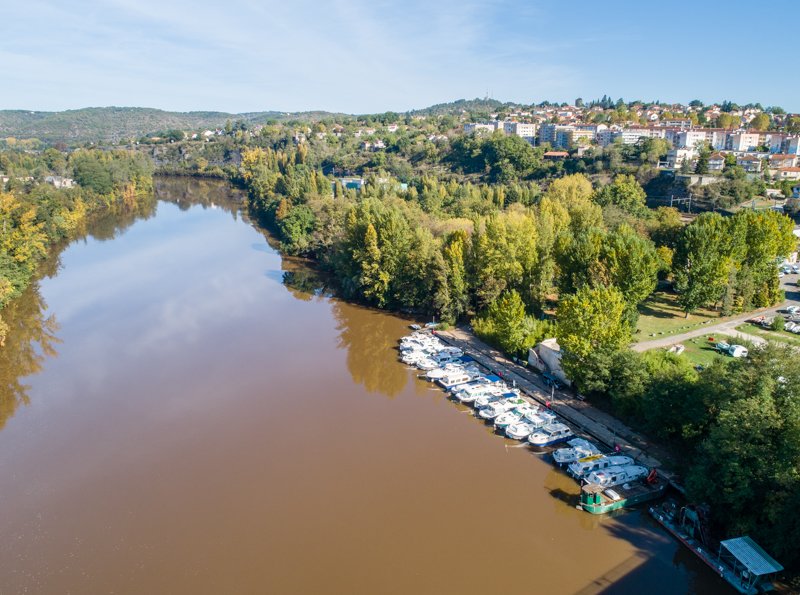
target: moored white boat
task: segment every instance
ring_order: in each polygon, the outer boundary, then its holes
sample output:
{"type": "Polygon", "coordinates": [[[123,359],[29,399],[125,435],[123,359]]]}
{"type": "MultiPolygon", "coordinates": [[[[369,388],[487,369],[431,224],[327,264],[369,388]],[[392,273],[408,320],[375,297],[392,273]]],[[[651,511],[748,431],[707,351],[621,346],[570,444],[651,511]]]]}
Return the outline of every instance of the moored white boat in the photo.
{"type": "Polygon", "coordinates": [[[576,478],[581,478],[593,472],[605,469],[614,466],[628,465],[634,463],[631,457],[623,455],[594,455],[579,460],[569,465],[568,470],[569,474],[576,478]]]}
{"type": "Polygon", "coordinates": [[[556,449],[553,453],[553,458],[557,465],[566,465],[583,458],[600,454],[599,448],[587,440],[582,438],[573,438],[567,441],[568,447],[556,449]]]}
{"type": "Polygon", "coordinates": [[[505,399],[491,403],[489,405],[478,410],[479,417],[486,420],[492,420],[504,413],[527,403],[524,399],[517,397],[513,398],[505,399]]]}
{"type": "Polygon", "coordinates": [[[605,487],[611,487],[643,479],[648,476],[648,469],[644,466],[629,464],[624,465],[618,465],[609,467],[605,469],[592,472],[585,477],[586,483],[605,487]]]}
{"type": "Polygon", "coordinates": [[[478,409],[488,406],[490,403],[506,399],[519,397],[519,391],[513,390],[509,390],[505,384],[500,385],[496,384],[493,388],[498,392],[477,397],[473,403],[473,406],[478,409]]]}
{"type": "Polygon", "coordinates": [[[494,420],[493,424],[497,430],[504,431],[510,425],[518,422],[524,418],[528,414],[532,415],[538,410],[526,402],[525,404],[511,410],[505,412],[497,416],[494,420]]]}
{"type": "Polygon", "coordinates": [[[573,436],[572,430],[564,424],[559,422],[552,422],[531,433],[528,437],[528,442],[532,445],[542,447],[549,446],[566,440],[573,436]]]}
{"type": "Polygon", "coordinates": [[[539,428],[554,421],[556,417],[552,412],[546,411],[538,410],[529,413],[516,423],[509,426],[506,430],[506,435],[510,438],[519,440],[523,440],[539,428]]]}
{"type": "Polygon", "coordinates": [[[445,375],[435,381],[443,388],[446,389],[465,384],[474,379],[472,374],[469,373],[462,370],[445,375]]]}

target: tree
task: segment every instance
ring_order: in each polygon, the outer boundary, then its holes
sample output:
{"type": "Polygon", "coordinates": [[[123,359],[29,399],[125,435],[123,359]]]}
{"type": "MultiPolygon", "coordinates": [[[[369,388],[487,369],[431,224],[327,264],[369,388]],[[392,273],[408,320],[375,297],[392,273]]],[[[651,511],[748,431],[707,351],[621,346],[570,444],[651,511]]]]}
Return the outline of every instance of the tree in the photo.
{"type": "Polygon", "coordinates": [[[598,204],[603,207],[611,205],[615,205],[624,211],[634,215],[642,215],[646,210],[646,194],[641,186],[632,175],[617,175],[612,184],[606,185],[596,192],[594,196],[594,201],[598,204]]]}
{"type": "Polygon", "coordinates": [[[584,380],[597,375],[597,371],[610,369],[611,359],[614,354],[626,348],[631,339],[631,328],[625,316],[626,305],[623,294],[615,287],[594,287],[584,286],[574,294],[563,297],[558,307],[556,333],[562,352],[562,365],[568,377],[575,381],[580,389],[593,389],[595,386],[586,386],[584,380]]]}
{"type": "Polygon", "coordinates": [[[444,262],[447,268],[447,282],[450,294],[449,309],[441,314],[448,320],[454,322],[466,313],[469,303],[469,288],[467,282],[466,269],[464,259],[466,236],[463,232],[454,232],[449,237],[443,249],[444,262]]]}
{"type": "Polygon", "coordinates": [[[583,174],[574,174],[558,178],[552,181],[545,192],[545,197],[552,200],[559,202],[568,209],[575,205],[588,201],[592,197],[593,191],[591,183],[583,174]]]}
{"type": "Polygon", "coordinates": [[[524,331],[525,307],[520,295],[514,290],[504,292],[495,302],[490,305],[487,316],[494,321],[497,336],[500,347],[508,354],[518,354],[523,350],[525,335],[524,331]]]}
{"type": "Polygon", "coordinates": [[[750,123],[750,127],[756,130],[763,131],[768,129],[771,123],[769,115],[766,113],[762,112],[757,114],[750,123]]]}
{"type": "Polygon", "coordinates": [[[695,173],[700,175],[709,174],[709,159],[710,153],[707,148],[703,148],[699,153],[698,159],[695,168],[695,173]]]}
{"type": "Polygon", "coordinates": [[[597,279],[604,284],[617,287],[624,297],[626,304],[626,317],[633,329],[638,315],[637,306],[653,292],[656,286],[660,262],[653,243],[640,236],[629,226],[623,224],[605,237],[600,252],[597,279]]]}
{"type": "Polygon", "coordinates": [[[702,306],[711,304],[720,299],[728,279],[728,274],[732,264],[730,250],[731,239],[728,233],[728,228],[722,217],[716,213],[704,213],[684,229],[678,242],[673,261],[673,272],[675,279],[675,287],[679,294],[678,301],[686,315],[702,306]]]}
{"type": "Polygon", "coordinates": [[[365,299],[383,307],[386,301],[386,293],[390,279],[388,273],[382,269],[381,252],[378,243],[377,233],[373,224],[369,222],[364,237],[364,248],[363,253],[359,255],[360,275],[359,281],[365,299]]]}
{"type": "Polygon", "coordinates": [[[739,119],[727,113],[721,113],[718,117],[715,125],[719,128],[731,129],[738,123],[737,120],[739,119]]]}

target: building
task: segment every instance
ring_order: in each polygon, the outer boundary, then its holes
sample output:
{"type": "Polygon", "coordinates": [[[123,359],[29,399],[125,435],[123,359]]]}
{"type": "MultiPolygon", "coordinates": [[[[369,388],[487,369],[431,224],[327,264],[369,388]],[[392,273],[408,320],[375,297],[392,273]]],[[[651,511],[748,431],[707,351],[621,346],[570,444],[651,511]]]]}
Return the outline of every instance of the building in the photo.
{"type": "Polygon", "coordinates": [[[562,354],[556,338],[551,338],[543,341],[533,348],[529,349],[528,362],[534,368],[542,372],[548,372],[567,386],[572,383],[566,376],[561,366],[561,358],[562,354]]]}
{"type": "Polygon", "coordinates": [[[543,154],[544,159],[549,160],[556,160],[565,159],[569,157],[569,153],[565,151],[548,151],[543,154]]]}
{"type": "Polygon", "coordinates": [[[754,151],[759,147],[760,135],[756,133],[739,132],[739,133],[730,134],[728,138],[728,149],[734,151],[741,152],[754,151]]]}
{"type": "Polygon", "coordinates": [[[745,155],[737,157],[736,163],[743,168],[745,172],[750,173],[757,173],[761,172],[762,166],[762,160],[758,157],[750,155],[745,155]]]}
{"type": "Polygon", "coordinates": [[[464,133],[469,134],[479,132],[486,132],[491,133],[496,130],[496,122],[489,123],[468,123],[464,124],[464,133]]]}
{"type": "Polygon", "coordinates": [[[703,130],[684,130],[675,135],[674,147],[679,148],[696,148],[704,145],[708,142],[706,132],[703,130]]]}
{"type": "Polygon", "coordinates": [[[789,168],[796,167],[798,158],[797,155],[787,154],[774,154],[769,157],[769,169],[789,168]]]}
{"type": "Polygon", "coordinates": [[[697,156],[697,150],[694,148],[676,148],[670,150],[667,154],[667,167],[677,169],[686,164],[691,165],[697,156]]]}
{"type": "Polygon", "coordinates": [[[709,172],[720,172],[724,170],[725,164],[725,155],[721,153],[716,152],[709,155],[708,160],[708,168],[709,172]]]}
{"type": "Polygon", "coordinates": [[[361,178],[347,177],[343,177],[338,179],[341,184],[343,188],[348,189],[361,190],[365,184],[365,179],[361,178]]]}
{"type": "Polygon", "coordinates": [[[800,180],[800,167],[784,167],[776,169],[773,177],[777,180],[800,180]]]}
{"type": "Polygon", "coordinates": [[[505,134],[519,136],[533,145],[535,142],[537,131],[537,124],[507,121],[502,123],[505,134]]]}
{"type": "Polygon", "coordinates": [[[71,188],[77,185],[73,179],[60,176],[48,176],[43,180],[47,183],[52,185],[57,188],[71,188]]]}
{"type": "Polygon", "coordinates": [[[795,136],[786,138],[784,146],[784,152],[789,154],[800,155],[800,137],[795,136]]]}

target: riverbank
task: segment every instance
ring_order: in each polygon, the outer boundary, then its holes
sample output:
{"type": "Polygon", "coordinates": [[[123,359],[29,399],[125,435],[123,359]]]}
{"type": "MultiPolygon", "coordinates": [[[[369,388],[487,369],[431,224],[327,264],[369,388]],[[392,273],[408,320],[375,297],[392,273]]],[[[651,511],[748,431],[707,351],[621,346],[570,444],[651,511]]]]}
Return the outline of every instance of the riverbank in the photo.
{"type": "Polygon", "coordinates": [[[461,349],[490,371],[499,375],[508,382],[513,382],[530,399],[549,408],[585,433],[612,449],[619,447],[620,451],[650,468],[655,468],[666,481],[680,492],[684,491],[677,475],[664,461],[670,458],[664,449],[641,434],[633,430],[619,420],[565,391],[548,388],[543,382],[541,376],[506,358],[503,354],[484,343],[471,333],[461,328],[455,328],[445,331],[437,331],[436,335],[448,343],[461,349]]]}

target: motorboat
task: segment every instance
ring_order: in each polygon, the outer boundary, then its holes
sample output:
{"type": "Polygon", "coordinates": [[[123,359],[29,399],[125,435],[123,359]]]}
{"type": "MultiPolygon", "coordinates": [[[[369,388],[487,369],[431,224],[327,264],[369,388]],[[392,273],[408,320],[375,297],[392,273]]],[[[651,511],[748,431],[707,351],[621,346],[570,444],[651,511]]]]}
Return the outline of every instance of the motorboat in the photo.
{"type": "Polygon", "coordinates": [[[492,388],[496,391],[476,398],[472,405],[477,409],[479,409],[487,406],[491,403],[496,401],[519,397],[519,391],[515,390],[510,390],[503,384],[499,386],[497,382],[492,388]]]}
{"type": "Polygon", "coordinates": [[[562,442],[568,439],[574,435],[571,429],[561,422],[553,422],[539,428],[528,436],[528,442],[532,445],[542,447],[548,446],[562,442]]]}
{"type": "Polygon", "coordinates": [[[429,371],[439,367],[439,364],[433,360],[429,358],[425,358],[413,363],[417,368],[424,371],[429,371]]]}
{"type": "Polygon", "coordinates": [[[536,409],[533,413],[529,413],[517,422],[509,426],[506,430],[506,435],[510,438],[521,440],[525,439],[539,428],[553,422],[556,418],[554,414],[550,412],[536,409]]]}
{"type": "Polygon", "coordinates": [[[465,366],[459,364],[449,363],[441,367],[428,371],[425,375],[426,379],[433,381],[437,380],[451,373],[461,371],[466,371],[465,366]]]}
{"type": "Polygon", "coordinates": [[[499,415],[523,405],[527,403],[524,399],[517,397],[513,398],[503,399],[492,403],[478,410],[479,417],[486,420],[493,420],[499,415]]]}
{"type": "Polygon", "coordinates": [[[631,457],[624,455],[595,455],[586,457],[574,462],[568,466],[568,470],[569,474],[578,479],[583,477],[593,472],[605,469],[614,466],[630,465],[634,462],[631,457]]]}
{"type": "Polygon", "coordinates": [[[439,385],[446,389],[468,383],[469,382],[474,379],[472,374],[469,373],[462,370],[463,371],[458,371],[447,374],[436,380],[439,385]]]}
{"type": "Polygon", "coordinates": [[[582,438],[576,437],[567,441],[568,447],[556,449],[553,453],[553,458],[556,464],[560,466],[569,464],[583,458],[600,454],[599,448],[587,440],[582,438]]]}
{"type": "Polygon", "coordinates": [[[494,425],[497,430],[504,431],[510,425],[518,422],[526,418],[527,415],[532,415],[538,411],[538,407],[532,405],[525,401],[525,404],[511,410],[505,412],[497,416],[494,420],[494,425]]]}
{"type": "Polygon", "coordinates": [[[458,388],[454,395],[461,403],[472,403],[476,398],[490,393],[495,390],[491,383],[477,383],[474,381],[458,388]]]}
{"type": "Polygon", "coordinates": [[[590,473],[585,478],[586,483],[601,486],[605,488],[625,484],[643,479],[647,476],[649,471],[646,467],[638,465],[629,464],[613,466],[590,473]]]}

